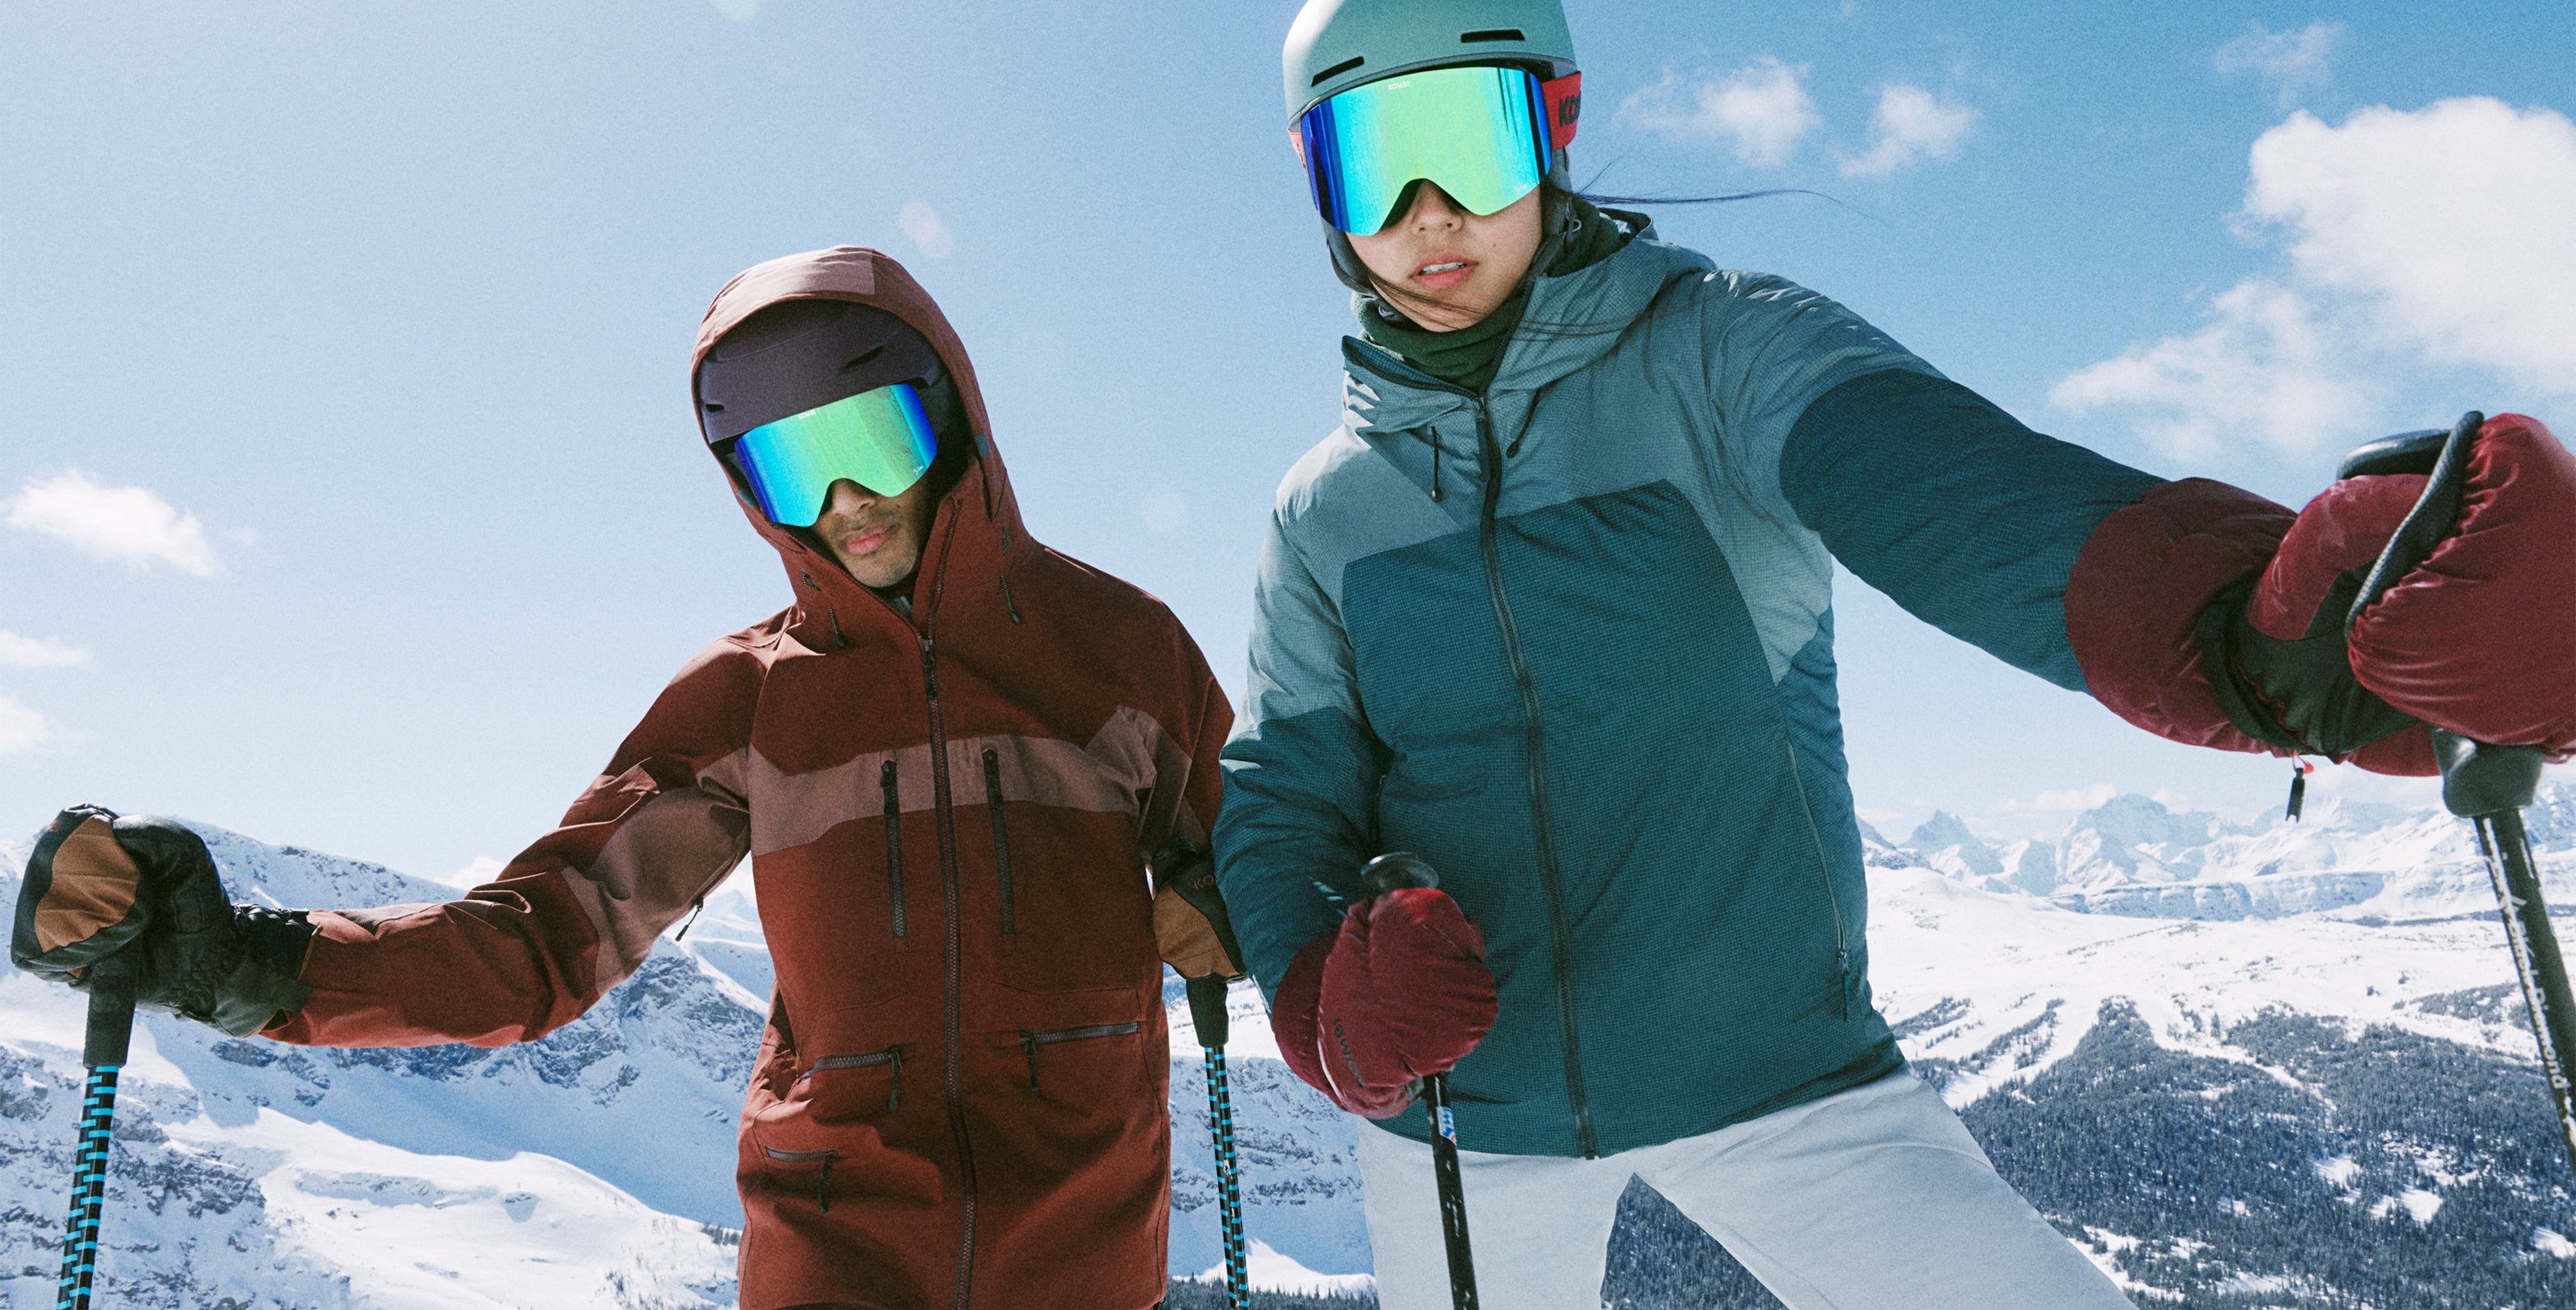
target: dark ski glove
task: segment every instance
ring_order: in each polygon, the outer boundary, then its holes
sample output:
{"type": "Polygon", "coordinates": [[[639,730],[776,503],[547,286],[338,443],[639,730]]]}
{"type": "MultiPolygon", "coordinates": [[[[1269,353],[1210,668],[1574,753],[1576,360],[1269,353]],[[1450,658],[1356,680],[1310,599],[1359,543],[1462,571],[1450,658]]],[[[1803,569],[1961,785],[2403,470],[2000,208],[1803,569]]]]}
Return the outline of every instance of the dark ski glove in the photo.
{"type": "Polygon", "coordinates": [[[140,965],[137,1004],[206,1023],[234,1036],[249,1035],[300,1009],[312,993],[297,977],[314,930],[301,914],[230,904],[206,846],[193,832],[164,818],[120,817],[99,807],[77,806],[62,812],[41,838],[28,864],[11,937],[12,962],[29,971],[84,991],[86,969],[111,954],[132,952],[140,965]]]}
{"type": "Polygon", "coordinates": [[[2437,772],[2423,722],[2487,743],[2540,746],[2559,759],[2576,747],[2576,459],[2535,419],[2502,414],[2473,429],[2446,479],[2428,478],[2443,442],[2433,438],[2371,457],[2359,451],[2356,473],[2335,482],[2300,514],[2260,577],[2230,590],[2202,616],[2198,632],[2221,704],[2238,729],[2272,746],[2344,760],[2378,772],[2428,775],[2437,772]],[[2388,576],[2374,576],[2400,526],[2419,542],[2388,576]]]}
{"type": "Polygon", "coordinates": [[[1290,1068],[1347,1110],[1372,1118],[1393,1117],[1412,1103],[1417,1079],[1449,1070],[1477,1046],[1499,1013],[1496,983],[1483,960],[1482,936],[1446,891],[1411,886],[1352,904],[1338,930],[1303,948],[1281,980],[1272,1008],[1274,1034],[1290,1068]]]}
{"type": "Polygon", "coordinates": [[[1153,924],[1161,956],[1183,979],[1213,977],[1228,979],[1242,976],[1241,953],[1217,888],[1214,865],[1209,855],[1184,838],[1175,837],[1154,853],[1149,863],[1154,875],[1153,924]]]}

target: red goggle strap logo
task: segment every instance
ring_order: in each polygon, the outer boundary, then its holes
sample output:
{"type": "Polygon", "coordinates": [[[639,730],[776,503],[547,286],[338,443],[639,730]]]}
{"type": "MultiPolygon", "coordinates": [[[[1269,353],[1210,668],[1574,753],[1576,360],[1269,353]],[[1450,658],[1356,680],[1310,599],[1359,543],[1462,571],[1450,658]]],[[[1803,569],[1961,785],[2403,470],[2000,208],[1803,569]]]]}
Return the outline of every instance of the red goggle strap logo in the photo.
{"type": "Polygon", "coordinates": [[[1562,149],[1574,139],[1579,122],[1582,74],[1578,71],[1540,84],[1554,147],[1562,149]]]}
{"type": "MultiPolygon", "coordinates": [[[[1576,136],[1579,125],[1582,73],[1578,71],[1559,78],[1540,83],[1552,144],[1557,149],[1565,148],[1576,136]]],[[[1293,124],[1287,130],[1289,142],[1301,165],[1309,165],[1301,126],[1293,124]]]]}

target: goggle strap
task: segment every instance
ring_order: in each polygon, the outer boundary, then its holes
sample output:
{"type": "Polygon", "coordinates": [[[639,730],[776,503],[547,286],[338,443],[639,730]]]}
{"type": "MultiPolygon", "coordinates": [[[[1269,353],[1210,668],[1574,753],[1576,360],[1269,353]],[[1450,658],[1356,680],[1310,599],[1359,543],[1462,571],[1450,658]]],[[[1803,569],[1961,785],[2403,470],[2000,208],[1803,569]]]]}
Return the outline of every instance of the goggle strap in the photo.
{"type": "Polygon", "coordinates": [[[1557,150],[1566,147],[1575,137],[1579,121],[1582,73],[1577,71],[1556,79],[1542,82],[1540,86],[1543,95],[1552,144],[1557,150]]]}

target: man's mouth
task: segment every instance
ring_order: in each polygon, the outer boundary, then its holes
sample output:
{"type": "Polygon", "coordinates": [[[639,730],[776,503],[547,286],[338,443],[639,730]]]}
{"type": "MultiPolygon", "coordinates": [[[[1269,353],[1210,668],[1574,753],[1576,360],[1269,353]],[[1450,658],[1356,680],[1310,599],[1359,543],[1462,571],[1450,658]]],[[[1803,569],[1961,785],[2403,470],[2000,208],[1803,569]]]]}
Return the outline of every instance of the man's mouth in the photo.
{"type": "Polygon", "coordinates": [[[841,535],[841,544],[844,551],[852,555],[864,555],[885,544],[894,534],[894,524],[880,524],[854,528],[841,535]]]}

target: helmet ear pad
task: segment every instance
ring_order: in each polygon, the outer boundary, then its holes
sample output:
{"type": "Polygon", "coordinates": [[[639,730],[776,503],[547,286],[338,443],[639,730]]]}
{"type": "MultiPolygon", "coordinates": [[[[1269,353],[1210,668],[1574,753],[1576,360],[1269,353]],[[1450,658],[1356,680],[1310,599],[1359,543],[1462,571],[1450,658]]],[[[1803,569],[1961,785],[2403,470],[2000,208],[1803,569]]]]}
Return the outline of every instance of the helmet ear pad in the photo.
{"type": "Polygon", "coordinates": [[[726,441],[759,426],[871,390],[906,381],[927,388],[945,377],[936,350],[926,338],[894,314],[873,306],[832,299],[802,299],[773,304],[753,314],[719,339],[698,368],[696,387],[703,433],[710,445],[726,441]]]}

